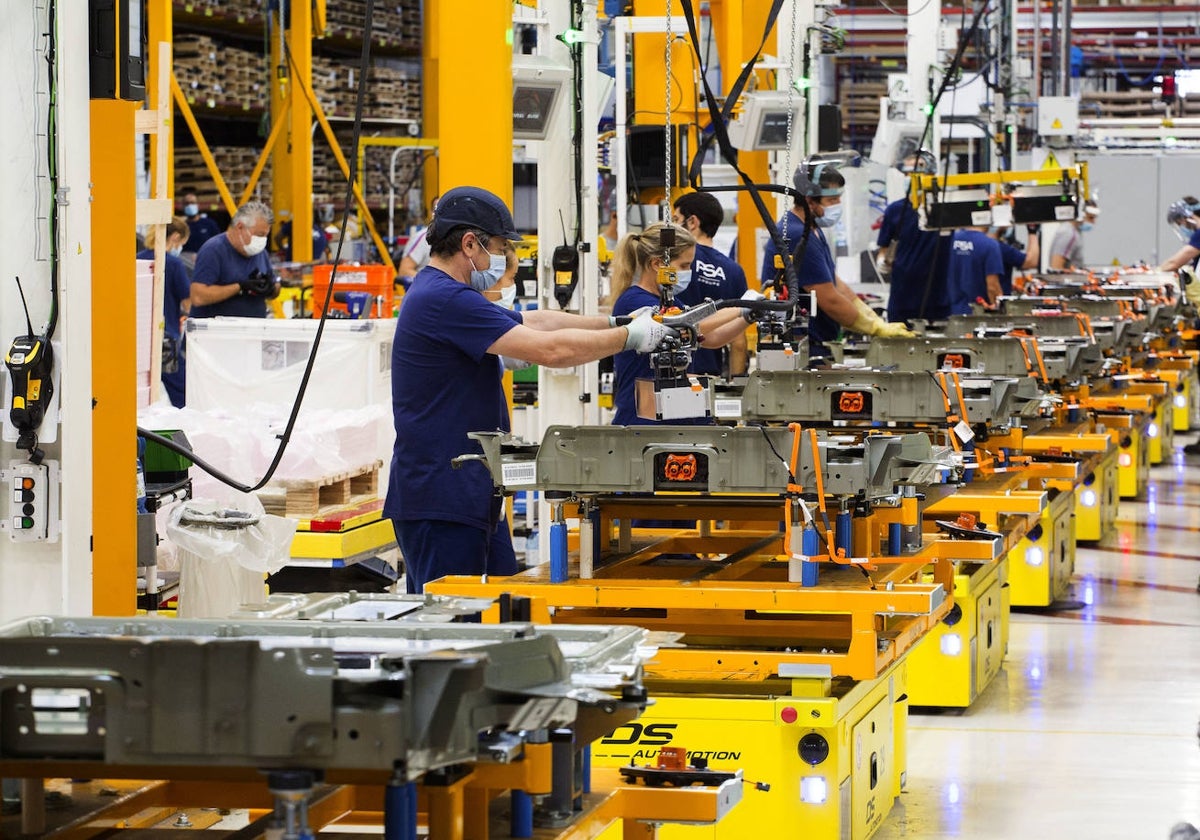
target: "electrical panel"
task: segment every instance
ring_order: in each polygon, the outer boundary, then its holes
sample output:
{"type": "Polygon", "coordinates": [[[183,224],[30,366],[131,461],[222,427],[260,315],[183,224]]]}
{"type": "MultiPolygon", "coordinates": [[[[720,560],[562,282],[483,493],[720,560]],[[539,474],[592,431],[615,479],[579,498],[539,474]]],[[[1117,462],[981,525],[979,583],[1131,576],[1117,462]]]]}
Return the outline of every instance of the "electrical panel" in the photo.
{"type": "Polygon", "coordinates": [[[57,541],[60,532],[59,511],[59,470],[57,461],[46,460],[39,464],[23,461],[11,461],[7,469],[0,471],[0,481],[9,500],[8,515],[4,521],[3,527],[8,529],[10,538],[15,542],[57,541]]]}

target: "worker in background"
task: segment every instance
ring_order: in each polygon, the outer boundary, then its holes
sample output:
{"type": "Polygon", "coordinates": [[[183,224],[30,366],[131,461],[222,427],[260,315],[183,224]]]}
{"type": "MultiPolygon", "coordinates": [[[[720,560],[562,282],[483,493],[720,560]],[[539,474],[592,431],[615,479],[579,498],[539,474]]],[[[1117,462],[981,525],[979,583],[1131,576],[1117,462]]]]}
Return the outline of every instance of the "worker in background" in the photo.
{"type": "Polygon", "coordinates": [[[182,210],[190,231],[181,256],[189,270],[194,266],[196,255],[202,246],[210,239],[219,235],[221,231],[217,223],[205,213],[201,211],[196,193],[192,189],[184,193],[182,210]]]}
{"type": "Polygon", "coordinates": [[[988,234],[988,224],[957,230],[952,236],[947,275],[951,315],[972,314],[972,303],[981,302],[988,306],[994,306],[1002,292],[1000,277],[1005,269],[999,242],[988,234]]]}
{"type": "Polygon", "coordinates": [[[405,564],[407,592],[422,593],[425,582],[450,574],[514,574],[517,569],[508,525],[489,470],[478,460],[452,465],[460,455],[482,455],[482,448],[467,433],[511,429],[502,385],[501,355],[551,367],[569,367],[588,363],[627,349],[648,352],[672,332],[645,312],[626,326],[614,328],[609,316],[583,316],[547,309],[508,311],[490,302],[482,293],[493,287],[507,269],[506,242],[519,239],[509,208],[493,193],[474,187],[457,187],[442,195],[427,233],[432,254],[428,265],[414,277],[397,320],[392,359],[392,392],[396,438],[384,513],[392,522],[405,564]]]}
{"type": "Polygon", "coordinates": [[[1008,227],[989,227],[988,234],[998,242],[1000,250],[1002,267],[999,279],[1002,295],[1011,295],[1013,291],[1013,270],[1017,269],[1022,271],[1037,268],[1040,264],[1040,224],[1031,224],[1026,226],[1027,232],[1027,250],[1023,250],[1010,243],[1011,233],[1008,227]]]}
{"type": "Polygon", "coordinates": [[[267,315],[266,301],[278,295],[278,287],[266,248],[272,221],[272,210],[262,202],[251,200],[238,209],[225,233],[209,240],[198,252],[191,282],[192,317],[229,316],[263,318],[267,315]]]}
{"type": "Polygon", "coordinates": [[[1075,269],[1082,268],[1085,264],[1083,253],[1083,234],[1091,230],[1100,211],[1099,207],[1094,201],[1087,201],[1084,206],[1084,214],[1082,218],[1061,226],[1051,242],[1049,253],[1049,268],[1053,270],[1075,269]]]}
{"type": "MultiPolygon", "coordinates": [[[[188,312],[190,304],[190,286],[185,267],[180,257],[190,233],[186,218],[176,216],[165,227],[164,285],[163,304],[164,326],[164,341],[161,380],[172,406],[182,408],[185,404],[185,359],[183,351],[182,323],[188,312]]],[[[152,226],[146,234],[145,241],[146,249],[137,253],[136,258],[140,260],[154,260],[157,227],[152,226]]]]}
{"type": "MultiPolygon", "coordinates": [[[[675,293],[676,301],[686,307],[701,303],[707,299],[716,301],[741,299],[747,290],[746,274],[737,263],[713,247],[713,239],[724,219],[724,209],[717,198],[710,193],[694,192],[683,195],[675,201],[673,216],[675,224],[684,228],[695,239],[695,254],[691,267],[691,282],[685,291],[675,293]]],[[[722,375],[727,368],[722,362],[722,350],[700,348],[694,352],[690,372],[704,375],[722,375]]],[[[748,360],[746,336],[744,330],[727,343],[729,358],[727,370],[730,376],[738,376],[746,373],[748,360]]]]}
{"type": "MultiPolygon", "coordinates": [[[[792,254],[800,288],[816,296],[816,313],[809,316],[810,356],[823,356],[827,354],[823,343],[836,340],[842,327],[867,335],[887,337],[909,337],[914,334],[902,324],[886,323],[875,313],[845,284],[838,281],[834,260],[823,230],[834,228],[841,215],[841,198],[846,180],[833,166],[821,163],[798,167],[794,175],[794,183],[799,195],[780,225],[792,254]]],[[[768,240],[760,277],[765,289],[775,278],[774,257],[778,252],[773,240],[768,240]]]]}
{"type": "MultiPolygon", "coordinates": [[[[407,241],[397,265],[397,282],[407,289],[416,273],[430,262],[430,248],[427,237],[428,226],[423,226],[414,231],[407,241]]],[[[431,202],[431,214],[436,212],[438,197],[434,196],[431,202]]]]}
{"type": "MultiPolygon", "coordinates": [[[[327,259],[327,250],[329,246],[329,240],[320,223],[314,221],[312,229],[312,261],[319,262],[327,259]]],[[[285,262],[291,262],[293,258],[291,233],[292,229],[292,220],[287,220],[282,223],[276,237],[276,246],[279,250],[281,259],[285,262]]]]}
{"type": "Polygon", "coordinates": [[[1159,266],[1159,271],[1175,271],[1186,266],[1195,266],[1200,258],[1200,216],[1196,215],[1200,204],[1195,198],[1187,197],[1181,201],[1173,203],[1168,210],[1167,220],[1185,243],[1183,247],[1159,266]]]}
{"type": "MultiPolygon", "coordinates": [[[[633,315],[661,305],[658,277],[660,268],[673,268],[676,272],[675,295],[685,294],[695,282],[691,267],[696,254],[696,241],[688,231],[677,225],[659,222],[650,226],[640,233],[628,233],[618,244],[612,272],[612,313],[614,317],[633,315]],[[674,231],[674,244],[668,247],[663,244],[663,233],[668,230],[674,231]]],[[[638,381],[649,382],[653,377],[649,356],[628,348],[616,355],[614,362],[614,425],[626,426],[655,423],[653,407],[647,406],[638,414],[638,381]]],[[[701,322],[697,327],[704,348],[720,348],[744,332],[748,324],[741,310],[733,308],[720,311],[701,322]]],[[[693,422],[673,420],[673,424],[710,424],[710,418],[696,418],[693,422]]]]}
{"type": "MultiPolygon", "coordinates": [[[[919,214],[906,197],[889,204],[884,211],[877,241],[881,250],[877,262],[881,274],[890,274],[890,289],[887,311],[888,321],[901,322],[913,319],[942,320],[949,315],[949,300],[946,282],[946,272],[949,254],[950,235],[937,230],[924,230],[920,228],[919,214]]],[[[905,173],[936,174],[936,160],[928,151],[907,156],[896,168],[905,173]]]]}

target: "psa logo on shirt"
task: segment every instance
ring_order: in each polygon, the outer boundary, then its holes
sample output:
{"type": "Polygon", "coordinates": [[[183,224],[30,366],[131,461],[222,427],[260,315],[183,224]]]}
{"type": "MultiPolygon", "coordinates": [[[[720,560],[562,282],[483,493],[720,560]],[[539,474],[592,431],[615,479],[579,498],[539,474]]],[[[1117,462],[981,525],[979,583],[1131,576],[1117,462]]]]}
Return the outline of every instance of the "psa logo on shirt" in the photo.
{"type": "Polygon", "coordinates": [[[955,239],[952,244],[955,251],[962,253],[973,253],[974,247],[974,243],[968,240],[955,239]]]}
{"type": "Polygon", "coordinates": [[[694,263],[694,279],[706,285],[715,286],[719,286],[726,278],[724,270],[720,265],[707,263],[697,260],[694,263]]]}

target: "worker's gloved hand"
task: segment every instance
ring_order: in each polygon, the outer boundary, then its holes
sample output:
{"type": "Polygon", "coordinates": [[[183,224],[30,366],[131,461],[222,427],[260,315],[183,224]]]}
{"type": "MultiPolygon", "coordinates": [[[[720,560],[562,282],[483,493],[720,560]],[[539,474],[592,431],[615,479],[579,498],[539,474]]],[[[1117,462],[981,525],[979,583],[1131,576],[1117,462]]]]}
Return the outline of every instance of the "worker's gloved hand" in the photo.
{"type": "Polygon", "coordinates": [[[848,326],[850,330],[871,336],[877,335],[881,329],[885,328],[886,324],[878,314],[868,307],[862,299],[856,297],[854,301],[857,315],[853,323],[848,326]]]}
{"type": "Polygon", "coordinates": [[[884,322],[874,335],[879,337],[892,338],[914,338],[916,334],[912,331],[902,322],[884,322]]]}
{"type": "Polygon", "coordinates": [[[500,356],[503,368],[509,371],[516,371],[523,370],[531,366],[533,363],[510,356],[500,356]]]}
{"type": "Polygon", "coordinates": [[[278,293],[278,288],[273,277],[257,269],[244,280],[239,283],[243,295],[258,297],[274,298],[278,293]]]}
{"type": "MultiPolygon", "coordinates": [[[[752,289],[748,289],[743,294],[740,299],[744,301],[754,301],[763,300],[765,296],[761,292],[752,289]]],[[[753,312],[748,308],[743,308],[740,310],[742,318],[749,324],[754,322],[755,316],[753,312]]]]}
{"type": "Polygon", "coordinates": [[[655,307],[651,305],[647,305],[634,310],[627,314],[619,316],[613,315],[609,315],[609,323],[610,327],[625,326],[646,312],[653,312],[655,307]]]}
{"type": "Polygon", "coordinates": [[[1040,224],[1026,224],[1027,233],[1032,236],[1033,235],[1038,235],[1040,232],[1040,224]]]}
{"type": "Polygon", "coordinates": [[[1190,266],[1179,269],[1178,275],[1188,301],[1194,305],[1200,305],[1200,278],[1193,267],[1190,266]]]}
{"type": "Polygon", "coordinates": [[[649,311],[644,311],[626,326],[628,334],[623,349],[632,350],[643,354],[652,352],[668,336],[676,334],[675,330],[654,319],[649,311]]]}

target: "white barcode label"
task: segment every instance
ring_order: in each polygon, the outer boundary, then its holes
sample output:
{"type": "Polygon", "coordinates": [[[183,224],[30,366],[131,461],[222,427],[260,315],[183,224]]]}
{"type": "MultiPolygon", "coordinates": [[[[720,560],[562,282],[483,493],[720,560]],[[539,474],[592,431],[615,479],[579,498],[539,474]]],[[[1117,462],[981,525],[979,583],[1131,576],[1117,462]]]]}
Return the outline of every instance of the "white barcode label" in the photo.
{"type": "Polygon", "coordinates": [[[740,399],[734,398],[716,398],[714,401],[714,415],[719,418],[736,419],[740,418],[742,414],[742,403],[740,399]]]}
{"type": "Polygon", "coordinates": [[[963,421],[959,421],[954,427],[953,431],[963,444],[972,441],[975,435],[970,425],[963,421]]]}
{"type": "Polygon", "coordinates": [[[1077,212],[1075,205],[1071,204],[1070,205],[1060,206],[1055,208],[1055,219],[1061,221],[1074,220],[1077,212]]]}
{"type": "Polygon", "coordinates": [[[368,280],[367,272],[339,271],[335,279],[335,285],[340,284],[366,284],[368,280]]]}
{"type": "Polygon", "coordinates": [[[988,208],[987,210],[973,211],[971,214],[971,219],[972,225],[978,226],[990,224],[992,220],[992,211],[988,208]]]}
{"type": "Polygon", "coordinates": [[[536,462],[529,461],[525,462],[510,462],[502,465],[502,478],[504,486],[529,485],[536,483],[536,462]]]}

